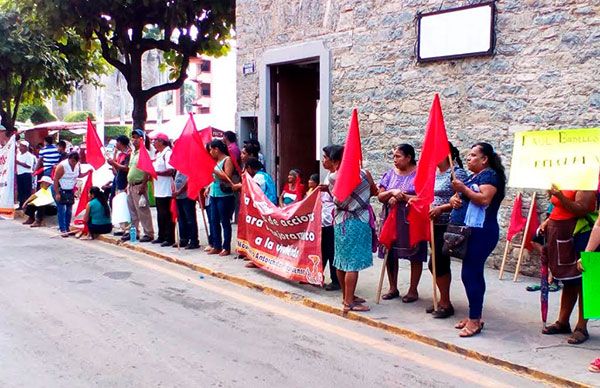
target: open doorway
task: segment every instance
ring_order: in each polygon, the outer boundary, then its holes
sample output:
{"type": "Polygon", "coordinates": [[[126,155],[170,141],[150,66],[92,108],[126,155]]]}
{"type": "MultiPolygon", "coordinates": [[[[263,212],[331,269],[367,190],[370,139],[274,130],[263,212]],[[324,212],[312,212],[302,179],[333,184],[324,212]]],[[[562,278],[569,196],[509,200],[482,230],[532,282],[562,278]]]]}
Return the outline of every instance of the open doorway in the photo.
{"type": "Polygon", "coordinates": [[[306,184],[310,175],[320,171],[317,149],[319,127],[317,110],[319,106],[320,91],[319,82],[319,63],[318,58],[301,62],[273,65],[269,66],[270,70],[271,122],[273,130],[275,150],[275,175],[278,186],[280,190],[287,180],[288,172],[292,169],[300,169],[303,184],[306,184]]]}

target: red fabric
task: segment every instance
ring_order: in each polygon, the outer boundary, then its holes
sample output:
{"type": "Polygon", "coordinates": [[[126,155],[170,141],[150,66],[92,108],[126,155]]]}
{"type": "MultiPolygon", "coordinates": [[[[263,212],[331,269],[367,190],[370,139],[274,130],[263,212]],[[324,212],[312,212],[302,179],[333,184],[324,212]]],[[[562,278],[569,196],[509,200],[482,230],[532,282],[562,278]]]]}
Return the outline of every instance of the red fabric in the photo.
{"type": "Polygon", "coordinates": [[[42,168],[37,169],[33,174],[33,176],[42,175],[44,170],[43,166],[42,168]]]}
{"type": "Polygon", "coordinates": [[[532,205],[534,210],[533,211],[530,218],[529,229],[528,229],[526,238],[524,243],[526,248],[531,251],[533,248],[531,241],[535,236],[538,229],[540,225],[538,214],[536,210],[537,206],[536,206],[535,201],[532,205]]]}
{"type": "Polygon", "coordinates": [[[200,135],[202,142],[205,146],[212,141],[212,126],[211,128],[210,126],[205,128],[200,131],[200,135]]]}
{"type": "Polygon", "coordinates": [[[434,198],[434,188],[437,165],[445,159],[449,157],[450,151],[440,102],[438,94],[436,94],[433,101],[428,121],[420,159],[419,158],[414,184],[415,185],[416,197],[410,201],[412,208],[408,215],[409,227],[409,243],[413,246],[422,241],[429,241],[431,237],[429,213],[431,204],[434,198]]]}
{"type": "Polygon", "coordinates": [[[173,223],[177,223],[178,215],[178,210],[176,200],[175,198],[172,198],[170,206],[170,210],[172,218],[173,223]]]}
{"type": "Polygon", "coordinates": [[[390,250],[393,243],[397,238],[397,211],[396,204],[390,208],[390,212],[382,227],[379,238],[379,242],[388,250],[390,250]]]}
{"type": "Polygon", "coordinates": [[[152,160],[150,158],[149,154],[142,141],[140,144],[138,162],[136,166],[139,169],[149,174],[153,179],[157,179],[157,174],[153,166],[152,160]]]}
{"type": "Polygon", "coordinates": [[[181,135],[175,143],[170,160],[170,164],[177,170],[188,177],[188,197],[193,200],[197,199],[201,189],[213,181],[213,173],[216,163],[207,151],[201,135],[197,130],[193,118],[191,114],[181,135]]]}
{"type": "Polygon", "coordinates": [[[87,119],[86,148],[86,162],[90,164],[95,170],[99,169],[105,163],[105,159],[104,155],[102,151],[102,143],[97,133],[96,129],[93,125],[89,117],[87,119]]]}
{"type": "Polygon", "coordinates": [[[89,201],[89,192],[92,186],[92,174],[91,174],[86,177],[86,179],[85,184],[84,184],[75,213],[74,212],[75,217],[76,217],[85,211],[87,205],[89,201]]]}
{"type": "Polygon", "coordinates": [[[305,192],[305,187],[301,182],[301,180],[299,176],[297,176],[294,185],[295,183],[295,189],[292,190],[290,186],[291,186],[289,182],[284,185],[283,192],[291,193],[296,195],[296,201],[293,202],[296,202],[301,201],[304,197],[306,190],[305,192]]]}
{"type": "Polygon", "coordinates": [[[361,182],[360,172],[362,161],[362,152],[357,112],[357,108],[353,109],[348,133],[345,144],[343,155],[332,192],[333,196],[342,203],[354,190],[361,182]]]}
{"type": "Polygon", "coordinates": [[[520,194],[518,194],[514,202],[506,237],[508,241],[512,241],[513,237],[518,233],[525,229],[526,222],[526,218],[522,214],[522,198],[520,194]]]}

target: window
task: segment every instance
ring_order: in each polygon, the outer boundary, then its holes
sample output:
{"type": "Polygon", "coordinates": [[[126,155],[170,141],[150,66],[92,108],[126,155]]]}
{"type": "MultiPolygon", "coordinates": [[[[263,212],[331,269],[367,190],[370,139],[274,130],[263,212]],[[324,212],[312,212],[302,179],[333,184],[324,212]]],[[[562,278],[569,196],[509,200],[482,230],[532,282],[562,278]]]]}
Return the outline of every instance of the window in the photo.
{"type": "Polygon", "coordinates": [[[200,89],[200,93],[201,97],[210,97],[211,95],[211,84],[209,83],[202,83],[200,89]]]}
{"type": "Polygon", "coordinates": [[[199,109],[199,113],[202,114],[209,114],[210,112],[210,107],[202,107],[199,109]]]}
{"type": "Polygon", "coordinates": [[[203,72],[207,72],[207,73],[211,72],[211,61],[209,60],[203,60],[200,65],[200,71],[203,72]]]}

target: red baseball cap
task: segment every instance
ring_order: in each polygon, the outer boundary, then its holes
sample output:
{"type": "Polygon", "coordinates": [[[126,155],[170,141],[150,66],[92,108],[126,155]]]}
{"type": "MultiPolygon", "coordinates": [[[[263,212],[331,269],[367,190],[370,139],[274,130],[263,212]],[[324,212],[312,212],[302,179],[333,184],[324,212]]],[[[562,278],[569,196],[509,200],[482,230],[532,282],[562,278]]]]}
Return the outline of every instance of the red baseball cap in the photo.
{"type": "Polygon", "coordinates": [[[158,139],[162,140],[166,142],[169,142],[169,138],[166,134],[162,133],[158,133],[152,136],[155,140],[158,139]]]}

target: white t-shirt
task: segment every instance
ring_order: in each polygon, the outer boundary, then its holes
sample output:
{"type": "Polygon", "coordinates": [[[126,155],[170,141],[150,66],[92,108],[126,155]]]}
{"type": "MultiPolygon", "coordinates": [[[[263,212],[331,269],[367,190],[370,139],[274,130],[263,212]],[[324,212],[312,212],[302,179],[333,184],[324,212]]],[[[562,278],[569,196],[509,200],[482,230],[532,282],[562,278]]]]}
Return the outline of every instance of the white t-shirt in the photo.
{"type": "Polygon", "coordinates": [[[78,178],[80,174],[80,163],[77,163],[73,169],[70,164],[68,159],[67,159],[59,163],[63,166],[64,172],[63,176],[59,180],[60,189],[65,190],[72,190],[75,186],[78,178]]]}
{"type": "MultiPolygon", "coordinates": [[[[333,201],[333,198],[329,192],[321,192],[322,206],[322,227],[328,227],[333,225],[333,216],[335,208],[335,205],[333,201]]],[[[330,173],[328,173],[324,181],[324,185],[329,185],[329,181],[330,173]]]]}
{"type": "Polygon", "coordinates": [[[34,155],[29,152],[22,154],[19,151],[17,154],[17,160],[30,166],[29,168],[24,167],[19,165],[17,165],[17,175],[29,173],[32,173],[35,167],[37,160],[34,155]]]}
{"type": "MultiPolygon", "coordinates": [[[[170,197],[172,196],[173,176],[158,176],[156,180],[154,180],[154,196],[159,198],[170,197]]],[[[169,164],[169,160],[171,156],[171,147],[167,147],[161,151],[156,153],[156,157],[153,163],[154,168],[157,173],[165,171],[174,168],[169,164]]]]}

